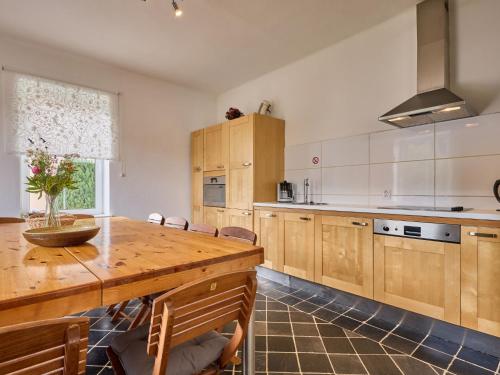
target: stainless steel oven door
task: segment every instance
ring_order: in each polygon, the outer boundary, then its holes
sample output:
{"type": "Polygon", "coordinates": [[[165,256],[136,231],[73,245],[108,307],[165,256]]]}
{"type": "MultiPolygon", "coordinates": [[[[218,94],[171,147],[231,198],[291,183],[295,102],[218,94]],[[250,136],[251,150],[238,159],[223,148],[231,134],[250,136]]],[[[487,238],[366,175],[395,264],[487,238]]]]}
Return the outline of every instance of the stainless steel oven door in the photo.
{"type": "Polygon", "coordinates": [[[225,188],[226,188],[225,181],[225,176],[213,176],[211,177],[204,177],[203,198],[205,206],[225,207],[226,203],[226,199],[225,188]]]}

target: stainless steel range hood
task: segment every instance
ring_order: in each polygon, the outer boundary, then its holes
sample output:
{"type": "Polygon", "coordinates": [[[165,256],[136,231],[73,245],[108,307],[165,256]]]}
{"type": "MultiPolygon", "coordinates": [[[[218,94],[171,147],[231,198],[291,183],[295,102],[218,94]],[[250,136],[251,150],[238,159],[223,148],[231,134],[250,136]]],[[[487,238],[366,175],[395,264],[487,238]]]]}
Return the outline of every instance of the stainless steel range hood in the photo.
{"type": "Polygon", "coordinates": [[[398,127],[407,127],[473,116],[477,115],[462,98],[450,91],[449,86],[449,45],[448,0],[425,0],[417,5],[417,94],[385,114],[379,117],[379,120],[398,127]]]}

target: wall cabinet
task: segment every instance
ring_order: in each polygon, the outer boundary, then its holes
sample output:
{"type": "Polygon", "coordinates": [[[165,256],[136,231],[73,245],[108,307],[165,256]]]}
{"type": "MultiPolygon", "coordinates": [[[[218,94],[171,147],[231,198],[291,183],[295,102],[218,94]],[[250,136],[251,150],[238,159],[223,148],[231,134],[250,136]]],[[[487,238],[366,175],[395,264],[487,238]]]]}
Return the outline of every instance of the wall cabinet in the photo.
{"type": "Polygon", "coordinates": [[[376,300],[402,308],[456,324],[460,324],[460,245],[423,240],[375,235],[374,240],[374,296],[376,300]]]}
{"type": "Polygon", "coordinates": [[[463,326],[481,331],[493,335],[500,336],[500,228],[462,227],[461,239],[462,237],[461,252],[462,259],[461,266],[461,321],[463,326]]]}
{"type": "Polygon", "coordinates": [[[223,171],[227,168],[228,160],[228,148],[229,144],[228,137],[228,123],[216,125],[204,129],[204,171],[223,171]]]}
{"type": "Polygon", "coordinates": [[[283,244],[280,238],[283,234],[282,222],[279,221],[279,212],[256,210],[254,217],[254,230],[257,235],[258,244],[264,248],[264,262],[263,266],[278,271],[283,272],[284,264],[284,254],[282,246],[283,244]]]}
{"type": "Polygon", "coordinates": [[[228,218],[227,209],[223,208],[215,207],[204,206],[203,211],[203,222],[219,229],[223,227],[228,226],[228,218]]]}
{"type": "Polygon", "coordinates": [[[245,228],[249,230],[253,230],[253,210],[227,209],[227,226],[236,226],[245,228]]]}
{"type": "Polygon", "coordinates": [[[321,216],[315,216],[315,281],[322,284],[369,298],[373,298],[373,224],[371,219],[351,217],[321,216]]]}
{"type": "Polygon", "coordinates": [[[283,268],[284,272],[293,276],[309,280],[314,281],[314,215],[312,214],[283,212],[279,217],[280,225],[282,229],[282,233],[280,233],[280,247],[284,249],[283,268]]]}
{"type": "Polygon", "coordinates": [[[203,172],[204,150],[204,130],[202,129],[191,133],[191,168],[192,200],[192,223],[203,223],[203,172]]]}

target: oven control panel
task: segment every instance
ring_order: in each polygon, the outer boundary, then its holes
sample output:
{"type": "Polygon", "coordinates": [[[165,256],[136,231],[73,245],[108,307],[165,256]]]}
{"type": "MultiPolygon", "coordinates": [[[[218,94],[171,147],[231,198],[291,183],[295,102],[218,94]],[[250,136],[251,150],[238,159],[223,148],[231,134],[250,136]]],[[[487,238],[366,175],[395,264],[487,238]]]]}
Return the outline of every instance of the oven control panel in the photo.
{"type": "Polygon", "coordinates": [[[460,243],[460,235],[461,229],[460,225],[456,224],[429,223],[425,222],[415,222],[379,219],[374,219],[374,234],[413,238],[454,243],[460,243]]]}

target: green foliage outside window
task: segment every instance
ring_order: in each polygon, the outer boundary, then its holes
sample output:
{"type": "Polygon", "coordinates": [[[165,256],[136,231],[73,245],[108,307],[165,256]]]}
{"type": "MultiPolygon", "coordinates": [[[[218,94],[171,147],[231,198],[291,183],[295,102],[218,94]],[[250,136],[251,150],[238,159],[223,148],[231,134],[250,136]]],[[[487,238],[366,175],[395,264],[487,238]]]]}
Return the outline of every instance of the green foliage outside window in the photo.
{"type": "Polygon", "coordinates": [[[79,160],[74,162],[76,169],[74,176],[75,184],[77,188],[76,190],[65,190],[64,195],[64,209],[68,210],[81,209],[91,209],[96,207],[95,194],[96,189],[95,172],[95,165],[94,161],[79,160]]]}

